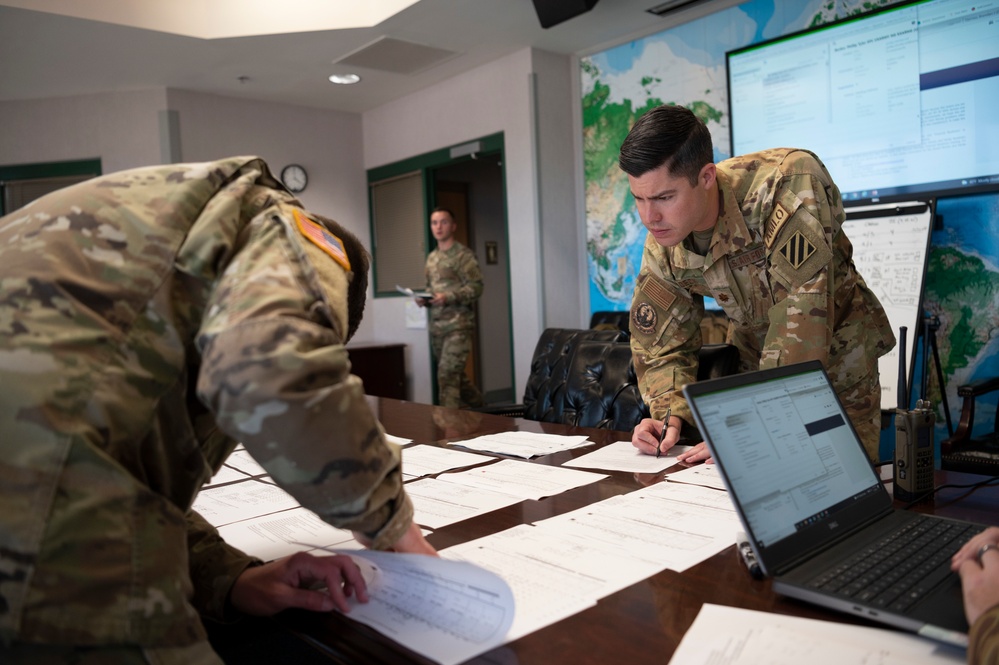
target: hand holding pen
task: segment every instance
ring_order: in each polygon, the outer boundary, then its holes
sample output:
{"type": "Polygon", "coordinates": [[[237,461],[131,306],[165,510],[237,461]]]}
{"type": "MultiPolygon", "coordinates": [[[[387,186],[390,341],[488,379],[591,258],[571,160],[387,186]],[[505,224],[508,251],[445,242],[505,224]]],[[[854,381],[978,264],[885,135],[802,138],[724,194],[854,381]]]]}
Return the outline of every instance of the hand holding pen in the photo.
{"type": "Polygon", "coordinates": [[[663,421],[663,425],[660,433],[656,450],[656,459],[660,458],[662,449],[661,447],[669,427],[669,423],[671,415],[671,407],[668,406],[666,415],[663,421]]]}

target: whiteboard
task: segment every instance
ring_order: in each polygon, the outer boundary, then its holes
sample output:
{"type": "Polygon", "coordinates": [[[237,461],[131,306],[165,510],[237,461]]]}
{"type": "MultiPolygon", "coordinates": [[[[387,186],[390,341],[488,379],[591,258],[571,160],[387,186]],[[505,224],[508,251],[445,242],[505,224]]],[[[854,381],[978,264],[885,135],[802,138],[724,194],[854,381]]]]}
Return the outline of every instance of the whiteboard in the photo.
{"type": "Polygon", "coordinates": [[[882,393],[882,409],[891,410],[898,406],[898,391],[900,338],[900,327],[907,326],[905,367],[907,372],[906,381],[911,384],[914,353],[923,323],[922,299],[933,214],[933,205],[925,200],[846,208],[847,221],[842,226],[854,248],[853,261],[858,271],[883,306],[898,342],[893,350],[880,359],[879,368],[882,393]]]}

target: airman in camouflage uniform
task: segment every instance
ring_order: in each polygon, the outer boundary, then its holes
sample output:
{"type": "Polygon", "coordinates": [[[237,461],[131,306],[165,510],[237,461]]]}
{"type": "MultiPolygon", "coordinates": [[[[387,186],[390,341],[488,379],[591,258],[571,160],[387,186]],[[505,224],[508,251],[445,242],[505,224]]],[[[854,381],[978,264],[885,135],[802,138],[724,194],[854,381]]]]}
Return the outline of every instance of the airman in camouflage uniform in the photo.
{"type": "MultiPolygon", "coordinates": [[[[672,415],[663,449],[675,444],[682,425],[693,421],[680,389],[695,380],[704,295],[714,297],[732,322],[731,342],[741,350],[741,372],[815,359],[822,361],[873,462],[877,460],[880,425],[880,390],[878,361],[896,342],[885,312],[852,263],[852,246],[841,227],[845,217],[839,192],[819,158],[803,149],[771,149],[713,164],[710,136],[705,126],[686,108],[665,105],[649,112],[638,121],[621,147],[620,165],[628,176],[642,221],[649,230],[631,309],[632,347],[640,386],[654,419],[672,415]]],[[[650,420],[639,425],[632,439],[637,448],[655,453],[661,427],[650,420]]],[[[709,456],[703,445],[683,457],[693,462],[709,456]]]]}
{"type": "Polygon", "coordinates": [[[412,522],[412,506],[402,487],[400,450],[388,442],[364,399],[361,381],[351,374],[345,344],[360,323],[366,288],[367,255],[357,240],[334,223],[306,212],[256,157],[237,157],[210,163],[151,167],[107,175],[50,194],[0,219],[0,534],[0,661],[29,662],[44,655],[69,660],[75,648],[96,647],[116,662],[143,662],[153,649],[158,662],[216,662],[199,616],[220,618],[241,589],[266,566],[228,545],[190,508],[197,492],[240,441],[281,487],[329,523],[352,530],[373,547],[432,552],[412,522]]]}
{"type": "Polygon", "coordinates": [[[452,212],[439,207],[431,214],[431,228],[439,246],[428,255],[425,267],[427,291],[434,295],[430,300],[418,299],[418,303],[429,307],[429,329],[433,353],[437,367],[438,403],[442,406],[457,408],[464,406],[481,406],[483,402],[480,391],[466,376],[465,367],[472,348],[472,336],[475,330],[475,316],[474,303],[481,295],[483,288],[482,275],[474,253],[468,248],[455,240],[453,236],[456,226],[452,212]]]}

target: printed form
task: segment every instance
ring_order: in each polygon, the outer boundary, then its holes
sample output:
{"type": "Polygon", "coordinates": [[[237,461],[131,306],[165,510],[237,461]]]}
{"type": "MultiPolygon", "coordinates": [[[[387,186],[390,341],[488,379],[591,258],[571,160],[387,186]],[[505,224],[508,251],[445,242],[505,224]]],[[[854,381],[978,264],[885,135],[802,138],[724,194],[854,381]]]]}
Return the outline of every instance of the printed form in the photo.
{"type": "Polygon", "coordinates": [[[708,604],[704,604],[670,661],[670,665],[756,665],[761,662],[770,665],[797,665],[806,662],[812,665],[908,665],[915,662],[924,665],[964,665],[965,652],[914,635],[897,631],[708,604]]]}

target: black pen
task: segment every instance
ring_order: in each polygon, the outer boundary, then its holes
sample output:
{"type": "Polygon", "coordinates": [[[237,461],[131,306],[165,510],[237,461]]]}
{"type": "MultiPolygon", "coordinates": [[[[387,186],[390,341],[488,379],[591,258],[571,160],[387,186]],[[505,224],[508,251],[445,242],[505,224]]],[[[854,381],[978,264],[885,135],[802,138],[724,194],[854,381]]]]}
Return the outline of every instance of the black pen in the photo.
{"type": "Polygon", "coordinates": [[[668,407],[666,416],[663,422],[663,426],[661,430],[656,451],[656,459],[660,458],[661,454],[661,446],[664,440],[667,431],[669,426],[669,420],[671,416],[671,407],[668,407]]]}
{"type": "Polygon", "coordinates": [[[763,579],[763,573],[745,533],[739,532],[736,538],[736,546],[739,554],[748,571],[754,579],[763,579]]]}

